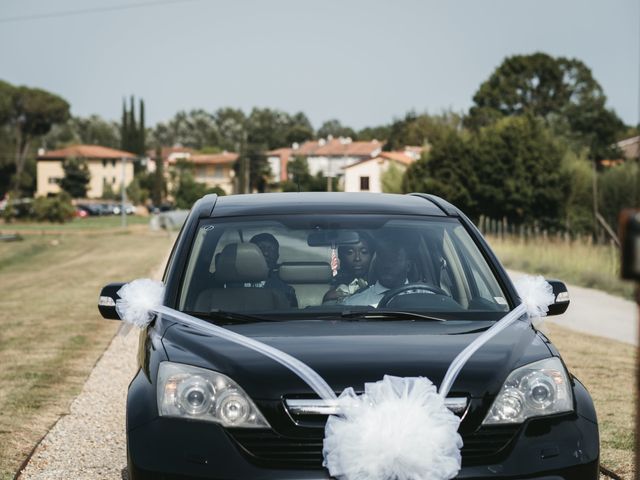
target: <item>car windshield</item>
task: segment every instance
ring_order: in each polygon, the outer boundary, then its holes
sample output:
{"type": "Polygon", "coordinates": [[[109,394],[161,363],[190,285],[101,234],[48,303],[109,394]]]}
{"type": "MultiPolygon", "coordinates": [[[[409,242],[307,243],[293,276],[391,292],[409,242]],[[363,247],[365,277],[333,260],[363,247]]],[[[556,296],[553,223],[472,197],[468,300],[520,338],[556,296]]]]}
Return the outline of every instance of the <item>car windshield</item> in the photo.
{"type": "Polygon", "coordinates": [[[280,215],[253,217],[234,217],[202,220],[199,226],[182,282],[179,304],[181,310],[205,315],[239,313],[282,318],[367,318],[375,313],[381,320],[394,318],[387,312],[411,312],[442,319],[496,320],[509,310],[509,303],[494,274],[479,249],[458,219],[426,216],[336,215],[280,215]]]}

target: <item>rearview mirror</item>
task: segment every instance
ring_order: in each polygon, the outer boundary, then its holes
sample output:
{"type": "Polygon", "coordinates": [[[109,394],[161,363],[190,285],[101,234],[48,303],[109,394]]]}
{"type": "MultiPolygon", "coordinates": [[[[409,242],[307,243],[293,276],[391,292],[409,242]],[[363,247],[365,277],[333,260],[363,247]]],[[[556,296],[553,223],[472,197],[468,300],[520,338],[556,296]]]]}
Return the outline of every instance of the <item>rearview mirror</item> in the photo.
{"type": "Polygon", "coordinates": [[[121,320],[116,310],[116,301],[120,298],[117,293],[125,283],[110,283],[102,288],[98,303],[99,310],[103,318],[111,320],[121,320]]]}
{"type": "Polygon", "coordinates": [[[559,315],[564,313],[567,309],[570,303],[569,293],[566,286],[563,282],[556,280],[547,280],[547,281],[552,287],[555,298],[555,302],[549,306],[547,316],[559,315]]]}
{"type": "Polygon", "coordinates": [[[350,245],[356,244],[360,241],[360,237],[358,233],[354,231],[336,230],[321,230],[310,233],[307,238],[307,242],[308,246],[327,246],[350,245]]]}

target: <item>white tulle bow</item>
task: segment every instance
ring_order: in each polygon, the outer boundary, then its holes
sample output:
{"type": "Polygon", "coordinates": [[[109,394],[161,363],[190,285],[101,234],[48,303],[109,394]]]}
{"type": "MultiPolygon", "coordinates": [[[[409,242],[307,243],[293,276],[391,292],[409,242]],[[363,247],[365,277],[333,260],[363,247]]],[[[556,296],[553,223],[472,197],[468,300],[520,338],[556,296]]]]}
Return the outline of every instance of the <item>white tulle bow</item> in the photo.
{"type": "Polygon", "coordinates": [[[549,306],[554,303],[555,299],[552,286],[541,276],[530,276],[526,275],[518,279],[515,283],[516,289],[521,300],[526,309],[527,313],[533,324],[537,327],[542,323],[542,317],[546,316],[549,306]]]}
{"type": "Polygon", "coordinates": [[[116,310],[122,320],[141,328],[146,327],[153,318],[154,309],[163,304],[165,290],[162,282],[149,279],[138,279],[124,285],[117,293],[120,298],[116,302],[116,310]]]}
{"type": "Polygon", "coordinates": [[[329,417],[325,428],[324,463],[331,475],[340,479],[357,480],[447,480],[452,478],[460,471],[462,439],[457,432],[460,419],[449,410],[433,384],[427,378],[404,378],[385,376],[381,381],[365,384],[365,392],[358,396],[351,387],[347,389],[339,396],[342,415],[329,417]]]}

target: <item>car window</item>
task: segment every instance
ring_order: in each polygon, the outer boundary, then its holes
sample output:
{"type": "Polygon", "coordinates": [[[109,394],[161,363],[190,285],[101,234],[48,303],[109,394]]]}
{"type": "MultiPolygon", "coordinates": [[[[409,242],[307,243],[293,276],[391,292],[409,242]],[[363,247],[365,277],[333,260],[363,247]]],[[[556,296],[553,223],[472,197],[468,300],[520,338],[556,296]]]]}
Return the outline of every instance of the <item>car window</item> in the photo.
{"type": "Polygon", "coordinates": [[[338,316],[347,309],[387,309],[484,319],[493,318],[492,313],[508,311],[508,303],[491,269],[475,243],[457,219],[436,217],[361,215],[290,215],[275,217],[265,216],[202,220],[195,236],[181,286],[179,308],[184,311],[206,313],[215,310],[258,313],[268,315],[338,316]]]}

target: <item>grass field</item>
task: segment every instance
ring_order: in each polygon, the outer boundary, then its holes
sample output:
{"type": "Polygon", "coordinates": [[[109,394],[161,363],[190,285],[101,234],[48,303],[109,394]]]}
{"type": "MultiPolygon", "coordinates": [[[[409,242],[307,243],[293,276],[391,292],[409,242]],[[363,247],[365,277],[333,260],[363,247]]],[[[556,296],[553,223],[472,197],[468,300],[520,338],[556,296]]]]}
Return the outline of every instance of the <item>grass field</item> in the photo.
{"type": "Polygon", "coordinates": [[[551,278],[555,278],[575,285],[603,290],[629,299],[633,298],[633,283],[619,279],[620,258],[618,249],[614,246],[602,245],[595,245],[582,241],[575,241],[568,243],[560,240],[539,238],[525,243],[516,237],[508,237],[504,239],[493,236],[486,236],[489,243],[500,260],[507,268],[524,272],[541,274],[551,278]]]}
{"type": "MultiPolygon", "coordinates": [[[[25,232],[23,233],[37,232],[54,233],[59,232],[63,233],[76,232],[84,232],[92,230],[117,229],[121,227],[122,221],[120,216],[103,216],[99,217],[74,218],[72,221],[65,223],[25,222],[16,221],[9,223],[0,222],[0,233],[25,232]]],[[[127,226],[134,226],[147,225],[149,222],[149,217],[131,215],[127,217],[127,226]]]]}
{"type": "Polygon", "coordinates": [[[0,480],[11,479],[33,447],[59,417],[67,412],[70,402],[79,391],[87,376],[114,334],[119,324],[100,319],[96,306],[100,287],[111,281],[125,281],[150,274],[165,258],[172,241],[165,233],[152,234],[142,227],[115,233],[105,230],[112,227],[112,218],[84,219],[62,227],[59,235],[28,235],[23,241],[0,244],[0,380],[0,480]],[[63,230],[76,224],[85,228],[85,235],[67,235],[63,230]]]}

